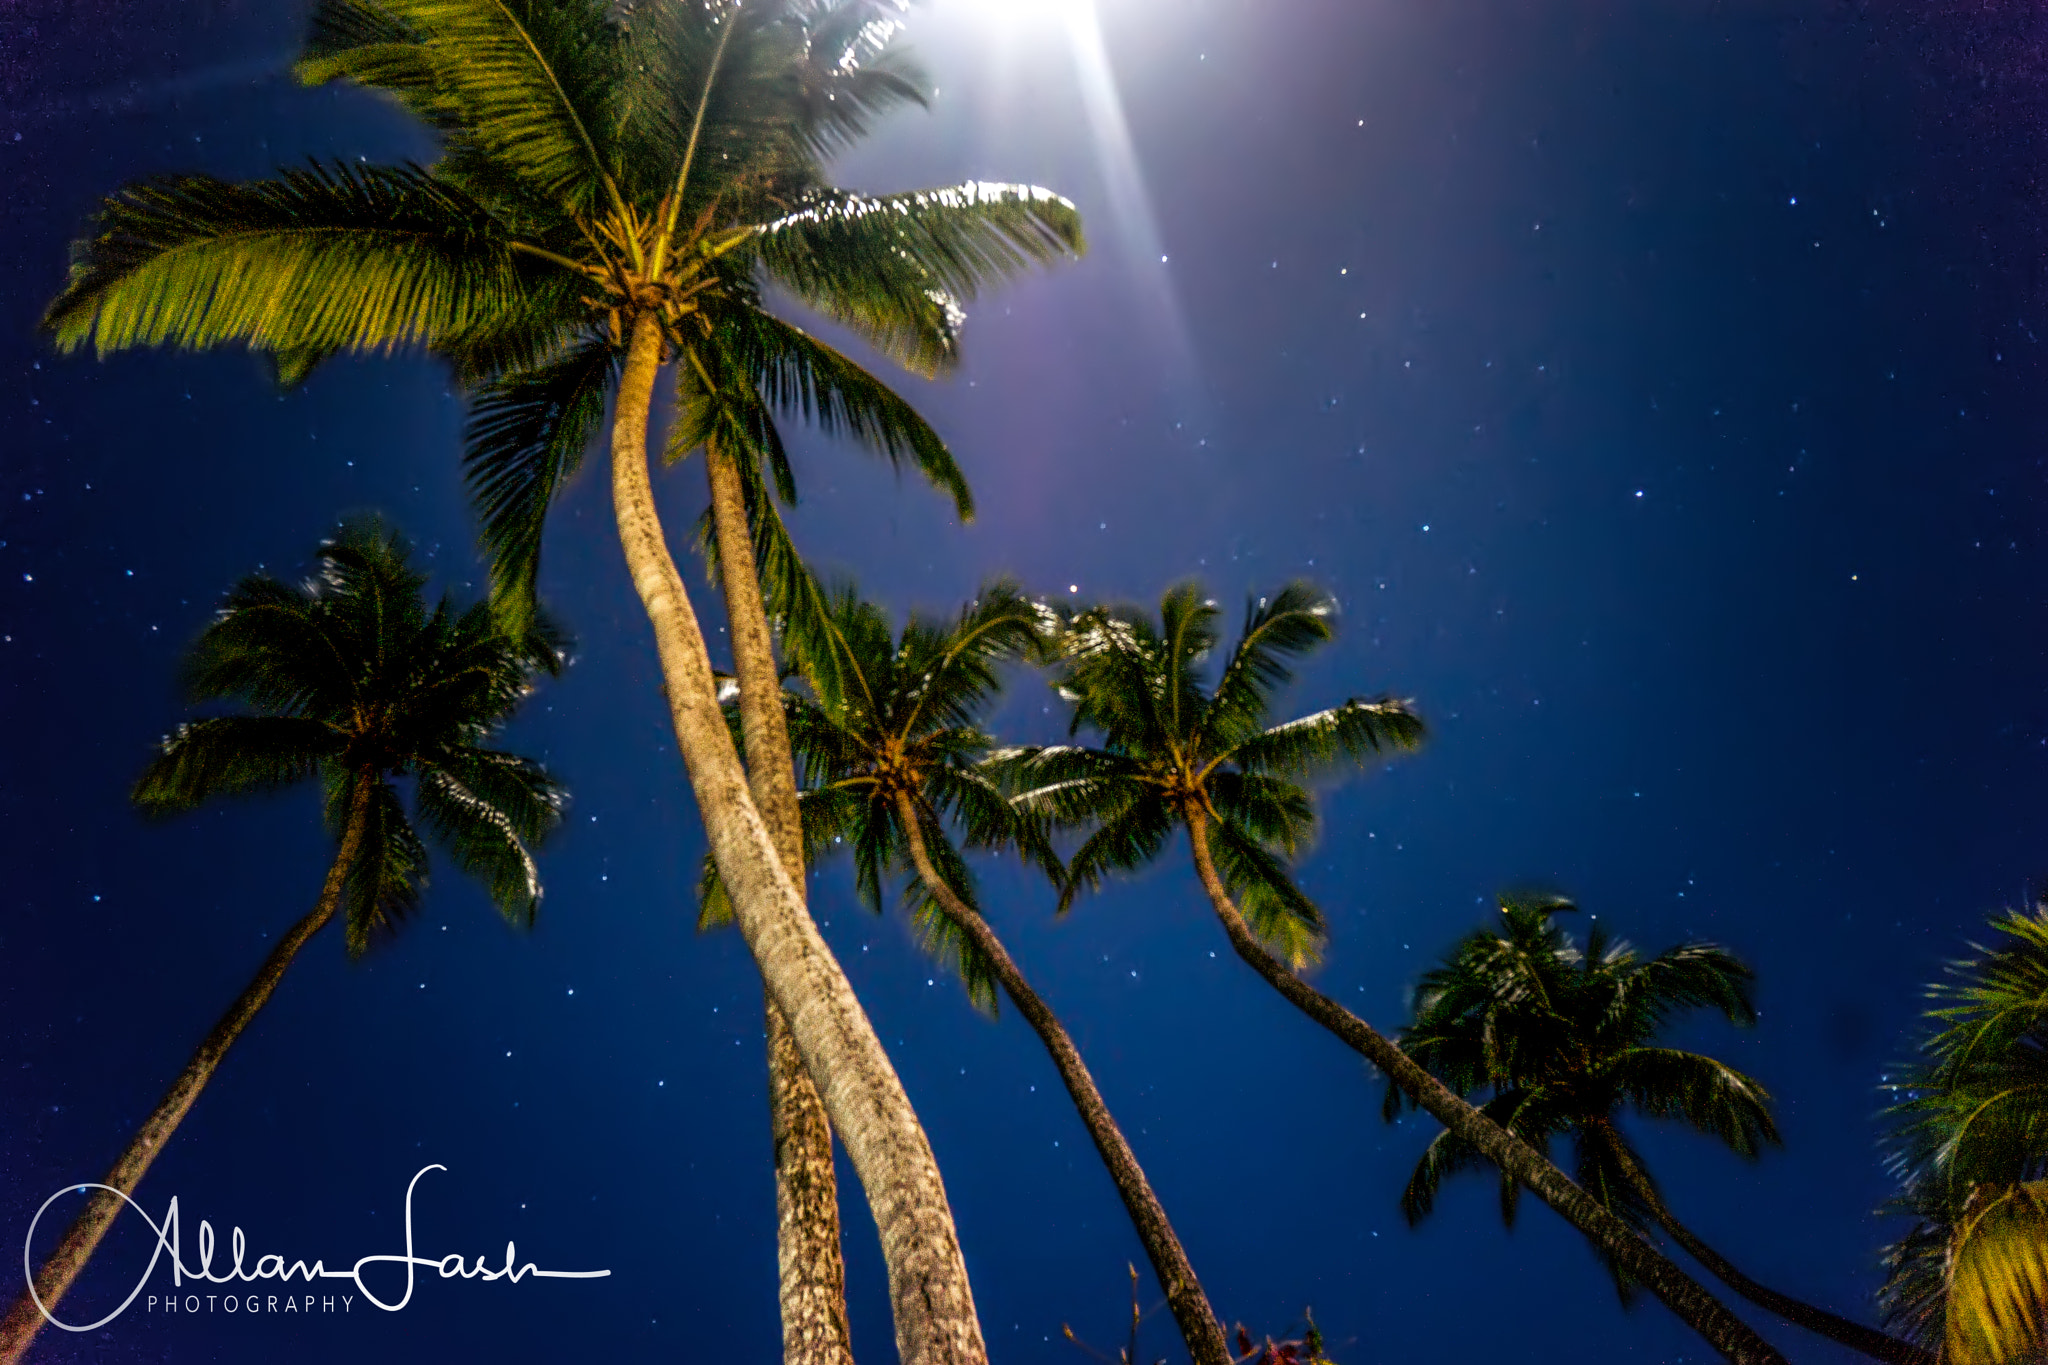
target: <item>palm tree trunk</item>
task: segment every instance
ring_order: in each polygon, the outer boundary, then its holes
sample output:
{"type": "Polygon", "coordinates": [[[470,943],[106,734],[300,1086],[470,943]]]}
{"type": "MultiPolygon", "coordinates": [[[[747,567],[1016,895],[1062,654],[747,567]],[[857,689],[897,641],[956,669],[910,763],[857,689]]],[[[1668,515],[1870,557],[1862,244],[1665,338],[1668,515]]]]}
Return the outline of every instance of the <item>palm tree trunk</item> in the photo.
{"type": "Polygon", "coordinates": [[[1727,1359],[1740,1365],[1785,1365],[1784,1358],[1745,1323],[1528,1144],[1492,1122],[1370,1026],[1298,978],[1259,944],[1218,875],[1208,847],[1205,812],[1198,807],[1189,810],[1187,821],[1196,871],[1237,954],[1301,1011],[1346,1042],[1408,1093],[1426,1112],[1543,1200],[1653,1293],[1727,1359]]]}
{"type": "Polygon", "coordinates": [[[314,908],[280,939],[243,992],[215,1025],[101,1183],[119,1192],[97,1189],[35,1278],[33,1293],[24,1292],[0,1323],[0,1365],[18,1365],[29,1345],[83,1269],[112,1222],[209,1081],[228,1050],[268,1000],[304,944],[331,920],[339,903],[347,871],[361,847],[372,783],[362,780],[353,799],[341,845],[314,908]]]}
{"type": "Polygon", "coordinates": [[[1114,1182],[1144,1246],[1195,1365],[1230,1365],[1232,1357],[1225,1334],[1161,1205],[1067,1032],[1044,1001],[1034,992],[987,923],[957,895],[931,864],[916,809],[908,793],[898,792],[895,804],[919,878],[993,966],[998,979],[1047,1049],[1114,1182]]]}
{"type": "Polygon", "coordinates": [[[785,1365],[851,1365],[850,1329],[846,1312],[844,1273],[832,1133],[822,1101],[804,1066],[792,1032],[764,988],[771,1125],[776,1182],[779,1281],[785,1365]]]}
{"type": "MultiPolygon", "coordinates": [[[[765,1002],[770,1079],[769,1090],[777,1190],[779,1276],[785,1365],[853,1365],[845,1302],[844,1268],[830,1125],[817,1089],[806,1071],[787,1025],[770,996],[765,1002]]],[[[704,453],[736,674],[750,789],[786,873],[801,897],[805,884],[800,817],[780,683],[756,570],[740,472],[732,459],[708,442],[704,453]]]]}
{"type": "Polygon", "coordinates": [[[1889,1365],[1936,1365],[1937,1355],[1926,1349],[1777,1292],[1749,1278],[1674,1218],[1639,1162],[1611,1125],[1601,1124],[1600,1139],[1609,1148],[1637,1196],[1642,1199],[1658,1225],[1706,1269],[1739,1295],[1789,1322],[1889,1365]]]}
{"type": "Polygon", "coordinates": [[[705,641],[656,514],[647,467],[646,426],[663,340],[653,317],[635,320],[617,398],[612,437],[614,507],[627,566],[654,631],[672,720],[717,866],[732,898],[736,920],[863,1185],[875,1218],[888,1271],[898,1349],[905,1365],[985,1365],[986,1352],[944,1187],[931,1148],[897,1076],[839,966],[812,923],[748,791],[746,777],[718,706],[705,641]]]}

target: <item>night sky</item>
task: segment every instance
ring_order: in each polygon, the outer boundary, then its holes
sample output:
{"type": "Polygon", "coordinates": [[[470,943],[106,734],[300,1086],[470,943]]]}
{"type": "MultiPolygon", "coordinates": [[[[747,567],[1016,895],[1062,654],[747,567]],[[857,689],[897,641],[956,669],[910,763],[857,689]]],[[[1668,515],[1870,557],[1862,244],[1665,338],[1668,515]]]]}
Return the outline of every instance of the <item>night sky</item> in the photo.
{"type": "MultiPolygon", "coordinates": [[[[1421,753],[1329,789],[1302,878],[1333,924],[1320,986],[1383,1028],[1400,1023],[1409,982],[1509,886],[1559,890],[1647,949],[1709,936],[1757,968],[1762,1021],[1748,1033],[1700,1019],[1679,1036],[1755,1074],[1775,1093],[1786,1146],[1752,1165],[1676,1131],[1636,1129],[1679,1217],[1769,1285],[1867,1320],[1886,1240],[1878,1087],[1911,1043],[1922,983],[2047,868],[2048,662],[2042,658],[2044,362],[2034,7],[1481,0],[1102,0],[1094,59],[1044,6],[935,0],[912,29],[941,91],[838,168],[858,188],[1030,179],[1068,193],[1088,215],[1093,253],[977,300],[957,377],[902,384],[959,452],[982,511],[963,529],[937,495],[854,449],[798,440],[801,546],[890,606],[949,611],[998,571],[1060,597],[1146,601],[1193,575],[1227,603],[1306,575],[1340,596],[1340,638],[1302,670],[1287,713],[1381,690],[1412,698],[1434,731],[1421,753]]],[[[279,932],[309,908],[331,853],[311,790],[149,825],[126,806],[126,785],[182,711],[175,661],[232,580],[259,567],[294,577],[341,513],[380,508],[416,538],[440,585],[468,598],[482,582],[456,460],[461,409],[440,369],[416,358],[338,362],[284,395],[244,354],[57,359],[33,328],[96,197],[146,173],[256,175],[306,156],[431,157],[420,130],[360,91],[298,89],[285,74],[306,6],[243,0],[0,0],[0,831],[0,1267],[52,1191],[99,1177],[279,932]]],[[[517,934],[445,866],[402,936],[353,965],[334,933],[311,944],[137,1192],[295,1259],[398,1251],[405,1181],[431,1161],[415,1222],[422,1252],[491,1251],[612,1278],[499,1285],[423,1280],[403,1314],[166,1318],[132,1309],[101,1335],[39,1341],[43,1361],[770,1359],[779,1336],[758,979],[737,935],[693,932],[700,829],[674,750],[647,626],[621,567],[605,479],[585,474],[554,513],[542,590],[580,644],[512,732],[573,790],[537,929],[517,934]]],[[[1005,864],[983,869],[991,920],[1075,1035],[1225,1319],[1279,1335],[1311,1304],[1338,1361],[1707,1360],[1709,1351],[1654,1301],[1626,1312],[1579,1237],[1534,1203],[1506,1234],[1489,1180],[1467,1179],[1412,1233],[1395,1201],[1431,1126],[1381,1124],[1378,1083],[1232,958],[1178,845],[1159,867],[1052,918],[1050,889],[1005,864]]],[[[991,1024],[827,863],[811,900],[932,1134],[996,1359],[1082,1365],[1060,1324],[1113,1349],[1138,1244],[1040,1045],[1012,1010],[991,1024]]],[[[880,1255],[843,1162],[851,1314],[862,1360],[893,1359],[880,1255]]],[[[125,1219],[66,1308],[73,1321],[127,1293],[151,1239],[125,1219]]],[[[1041,678],[1018,672],[999,721],[1006,740],[1048,741],[1064,728],[1041,678]]],[[[705,499],[695,462],[656,481],[678,549],[705,499]]],[[[1784,1324],[1754,1319],[1799,1362],[1854,1358],[1784,1324]]],[[[1146,1357],[1181,1354],[1165,1314],[1147,1321],[1146,1357]]]]}

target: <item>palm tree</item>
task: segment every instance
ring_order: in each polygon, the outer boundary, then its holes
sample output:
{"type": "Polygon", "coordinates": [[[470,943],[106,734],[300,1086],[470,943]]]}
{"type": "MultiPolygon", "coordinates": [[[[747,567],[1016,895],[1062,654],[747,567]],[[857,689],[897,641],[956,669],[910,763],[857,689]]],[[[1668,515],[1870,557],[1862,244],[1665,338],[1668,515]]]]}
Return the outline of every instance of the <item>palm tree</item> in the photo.
{"type": "Polygon", "coordinates": [[[1900,1206],[1917,1217],[1915,1226],[1887,1252],[1887,1321],[1940,1355],[1946,1365],[1998,1365],[2039,1360],[2048,1349],[2048,902],[2037,902],[2030,912],[2009,912],[1991,923],[2000,940],[1951,966],[1949,978],[1931,987],[1930,1031],[1918,1060],[1899,1081],[1906,1098],[1893,1105],[1895,1162],[1905,1187],[1900,1206]]]}
{"type": "MultiPolygon", "coordinates": [[[[1012,583],[1000,581],[985,586],[951,624],[912,616],[897,640],[882,612],[847,589],[835,596],[812,644],[830,650],[830,664],[811,667],[812,695],[783,692],[788,732],[805,776],[801,813],[807,858],[839,847],[852,851],[861,897],[879,914],[884,880],[893,870],[908,871],[914,920],[926,948],[958,970],[975,1002],[993,1014],[1000,986],[1045,1045],[1127,1208],[1196,1365],[1230,1365],[1229,1345],[1178,1237],[1068,1033],[1024,976],[979,911],[972,874],[947,828],[957,826],[969,848],[1014,847],[1038,859],[1057,882],[1061,869],[1040,833],[1024,822],[978,765],[993,747],[979,720],[999,689],[996,666],[1036,646],[1042,613],[1012,583]]],[[[726,901],[714,868],[707,867],[703,898],[707,924],[724,919],[726,901]]]]}
{"type": "MultiPolygon", "coordinates": [[[[1618,1119],[1624,1108],[1646,1118],[1673,1119],[1717,1139],[1746,1159],[1779,1140],[1766,1091],[1756,1080],[1708,1056],[1659,1045],[1659,1035],[1679,1015],[1690,1009],[1715,1009],[1739,1027],[1755,1023],[1750,969],[1719,945],[1688,942],[1646,959],[1595,923],[1582,950],[1554,920],[1577,906],[1558,898],[1502,897],[1502,926],[1473,931],[1418,983],[1411,1022],[1397,1036],[1403,1051],[1459,1095],[1491,1090],[1480,1112],[1542,1153],[1559,1137],[1572,1141],[1577,1183],[1639,1232],[1659,1227],[1729,1288],[1787,1320],[1881,1361],[1933,1365],[1933,1355],[1914,1345],[1774,1291],[1750,1279],[1676,1219],[1618,1119]]],[[[1443,1178],[1481,1165],[1480,1153],[1448,1129],[1431,1141],[1402,1195],[1402,1209],[1412,1226],[1430,1213],[1443,1178]]],[[[1501,1216],[1512,1224],[1520,1187],[1501,1182],[1501,1216]]],[[[1389,1085],[1383,1114],[1391,1122],[1411,1100],[1389,1085]]],[[[1622,1266],[1605,1257],[1624,1295],[1632,1287],[1622,1266]]]]}
{"type": "Polygon", "coordinates": [[[318,549],[319,574],[301,587],[254,575],[238,584],[188,656],[187,683],[196,702],[242,702],[248,709],[189,722],[168,737],[133,789],[134,802],[151,815],[188,811],[218,796],[263,792],[318,778],[338,849],[312,910],[287,931],[139,1130],[0,1327],[0,1365],[14,1365],[76,1278],[119,1210],[307,941],[339,914],[352,957],[397,929],[416,901],[427,870],[422,830],[464,871],[478,878],[509,922],[530,926],[541,900],[542,886],[529,849],[559,823],[562,791],[536,763],[486,745],[529,692],[536,672],[557,673],[561,655],[544,627],[508,635],[485,604],[457,613],[446,600],[429,611],[403,539],[373,523],[355,523],[318,549]],[[409,820],[396,782],[407,777],[413,792],[409,820]]]}
{"type": "MultiPolygon", "coordinates": [[[[389,92],[440,132],[446,153],[434,167],[317,166],[242,185],[192,175],[147,182],[108,199],[46,321],[63,348],[243,343],[274,356],[288,380],[331,353],[419,346],[448,357],[476,398],[468,457],[500,609],[516,620],[532,597],[545,513],[612,399],[612,491],[626,564],[654,629],[672,721],[739,924],[866,1190],[882,1236],[900,1347],[907,1361],[980,1361],[986,1356],[942,1183],[916,1116],[846,980],[810,921],[781,838],[787,811],[762,813],[721,719],[702,631],[657,519],[648,473],[647,424],[660,363],[672,358],[687,402],[678,430],[707,445],[713,482],[759,481],[758,460],[788,493],[773,414],[796,413],[953,481],[945,448],[902,400],[849,358],[765,310],[761,290],[768,281],[915,369],[939,370],[954,358],[961,300],[992,278],[1081,248],[1073,206],[1042,189],[978,184],[907,194],[862,197],[829,186],[820,162],[917,89],[885,50],[894,10],[870,0],[643,0],[321,0],[302,78],[351,80],[389,92]]],[[[723,555],[744,693],[763,695],[758,596],[733,587],[755,556],[723,555]]]]}
{"type": "Polygon", "coordinates": [[[1095,729],[1102,745],[1015,749],[996,758],[1021,807],[1038,818],[1091,830],[1070,859],[1062,909],[1113,871],[1137,869],[1159,857],[1176,828],[1185,829],[1198,878],[1237,955],[1296,1007],[1357,1051],[1445,1126],[1576,1225],[1731,1361],[1782,1362],[1774,1348],[1536,1151],[1470,1106],[1370,1026],[1296,975],[1317,959],[1323,935],[1321,913],[1292,880],[1286,862],[1312,834],[1314,817],[1303,779],[1421,742],[1423,725],[1405,701],[1360,698],[1279,724],[1269,724],[1274,693],[1292,678],[1289,661],[1330,639],[1334,601],[1298,581],[1248,605],[1242,635],[1207,689],[1199,673],[1219,644],[1217,605],[1192,585],[1175,586],[1162,599],[1157,623],[1141,610],[1096,608],[1066,620],[1050,646],[1060,665],[1056,686],[1073,707],[1070,733],[1095,729]]]}

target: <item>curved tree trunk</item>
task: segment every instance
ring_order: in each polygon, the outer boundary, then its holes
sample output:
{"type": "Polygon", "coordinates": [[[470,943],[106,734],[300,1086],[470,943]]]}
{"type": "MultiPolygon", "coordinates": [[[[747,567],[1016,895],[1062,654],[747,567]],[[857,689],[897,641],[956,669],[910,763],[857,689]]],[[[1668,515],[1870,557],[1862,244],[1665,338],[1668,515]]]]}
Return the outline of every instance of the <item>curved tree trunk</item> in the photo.
{"type": "Polygon", "coordinates": [[[1045,1002],[1032,990],[985,920],[960,898],[933,867],[910,795],[898,792],[896,808],[918,876],[991,963],[1005,990],[1047,1049],[1114,1182],[1144,1246],[1195,1365],[1232,1365],[1226,1336],[1163,1209],[1068,1034],[1045,1002]]]}
{"type": "MultiPolygon", "coordinates": [[[[830,1125],[816,1087],[802,1065],[793,1037],[771,997],[765,1002],[771,1120],[777,1191],[779,1273],[784,1365],[851,1365],[853,1359],[845,1303],[844,1268],[830,1125]]],[[[740,473],[732,459],[707,443],[704,454],[736,675],[750,789],[784,868],[801,897],[805,884],[800,816],[778,671],[757,575],[740,473]]]]}
{"type": "Polygon", "coordinates": [[[1301,1011],[1346,1042],[1409,1094],[1420,1107],[1494,1163],[1501,1171],[1531,1190],[1653,1293],[1727,1359],[1740,1365],[1786,1365],[1783,1357],[1744,1322],[1529,1145],[1492,1122],[1370,1026],[1298,978],[1260,945],[1228,894],[1212,860],[1207,840],[1205,813],[1197,807],[1188,814],[1190,842],[1198,875],[1237,954],[1301,1011]]]}
{"type": "Polygon", "coordinates": [[[1934,1352],[1772,1290],[1748,1277],[1677,1221],[1667,1208],[1647,1173],[1611,1126],[1603,1126],[1601,1138],[1615,1156],[1625,1176],[1663,1230],[1701,1265],[1739,1295],[1789,1322],[1889,1365],[1937,1365],[1934,1352]]]}
{"type": "Polygon", "coordinates": [[[664,538],[648,478],[647,421],[663,341],[653,318],[636,319],[617,396],[612,438],[614,509],[628,569],[654,631],[672,720],[717,867],[731,895],[735,917],[863,1185],[878,1228],[887,1267],[898,1348],[905,1365],[985,1365],[986,1352],[944,1188],[931,1148],[897,1076],[839,966],[812,923],[748,791],[746,777],[720,710],[701,628],[664,538]]]}
{"type": "Polygon", "coordinates": [[[353,862],[361,845],[371,783],[362,782],[352,803],[343,839],[314,908],[280,939],[246,988],[215,1025],[101,1183],[122,1193],[95,1190],[35,1279],[33,1293],[24,1292],[0,1323],[0,1365],[18,1365],[29,1345],[83,1269],[112,1222],[160,1152],[213,1075],[226,1052],[268,1000],[304,944],[329,922],[338,906],[348,866],[353,862]]]}

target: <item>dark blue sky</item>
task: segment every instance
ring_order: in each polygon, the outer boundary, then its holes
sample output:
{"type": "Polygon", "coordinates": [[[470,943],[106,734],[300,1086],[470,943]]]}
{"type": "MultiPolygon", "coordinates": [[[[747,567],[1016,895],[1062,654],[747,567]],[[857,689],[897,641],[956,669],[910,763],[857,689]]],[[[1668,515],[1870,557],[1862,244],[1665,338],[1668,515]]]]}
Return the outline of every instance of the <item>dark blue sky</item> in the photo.
{"type": "MultiPolygon", "coordinates": [[[[1885,1066],[1908,1048],[1920,986],[2043,867],[2042,446],[2043,302],[2028,20],[1843,5],[1100,0],[1104,35],[1156,239],[1054,28],[945,0],[915,30],[942,90],[932,114],[899,119],[841,169],[861,187],[1027,178],[1067,191],[1090,217],[1094,254],[979,301],[958,378],[905,385],[953,442],[981,497],[973,527],[855,451],[801,442],[799,538],[820,565],[852,571],[891,608],[948,608],[1003,570],[1041,591],[1141,600],[1192,574],[1228,600],[1307,574],[1341,596],[1341,638],[1302,673],[1298,710],[1360,691],[1412,696],[1435,730],[1422,754],[1331,791],[1304,880],[1334,924],[1323,988],[1391,1028],[1413,975],[1513,884],[1555,888],[1651,949],[1693,934],[1732,944],[1760,973],[1761,1025],[1684,1034],[1760,1077],[1778,1098],[1787,1147],[1753,1166],[1675,1132],[1640,1133],[1678,1214],[1758,1279],[1857,1316],[1868,1314],[1887,1192],[1872,1119],[1885,1066]]],[[[32,330],[93,199],[134,176],[186,168],[249,176],[306,155],[427,156],[418,132],[368,97],[284,80],[303,5],[0,2],[0,812],[9,872],[0,923],[0,1262],[52,1190],[100,1174],[279,931],[309,906],[329,854],[311,793],[145,826],[124,804],[148,745],[179,719],[174,660],[226,586],[258,565],[293,574],[339,512],[378,507],[409,529],[457,593],[477,577],[444,376],[420,360],[339,363],[282,397],[246,356],[55,359],[32,330]]],[[[756,977],[735,935],[694,935],[688,887],[702,849],[600,479],[583,479],[555,514],[544,587],[582,647],[516,729],[575,791],[537,931],[515,936],[450,872],[402,938],[360,963],[316,940],[139,1191],[297,1258],[394,1250],[404,1182],[426,1162],[420,1245],[614,1271],[600,1283],[424,1283],[402,1315],[168,1320],[134,1310],[91,1343],[44,1338],[43,1360],[200,1361],[767,1357],[775,1347],[774,1246],[756,977]]],[[[1364,1069],[1232,960],[1180,852],[1054,923],[1046,887],[989,867],[992,918],[1075,1034],[1225,1317],[1278,1333],[1312,1303],[1339,1360],[1705,1360],[1706,1349],[1653,1303],[1626,1314],[1577,1237],[1534,1206],[1509,1236],[1477,1179],[1410,1233],[1394,1204],[1426,1129],[1382,1126],[1364,1069]]],[[[1011,1012],[991,1025],[827,864],[813,901],[933,1135],[997,1359],[1075,1363],[1059,1324],[1109,1345],[1136,1242],[1039,1045],[1011,1012]]],[[[853,1320],[863,1360],[891,1358],[880,1259],[850,1176],[845,1184],[853,1320]]],[[[137,1223],[111,1241],[76,1304],[117,1302],[147,1251],[137,1223]]],[[[1019,675],[1002,724],[1019,741],[1057,733],[1041,682],[1019,675]]],[[[658,483],[678,536],[704,501],[694,464],[658,483]]],[[[1762,1324],[1800,1362],[1850,1358],[1785,1326],[1762,1324]]]]}

